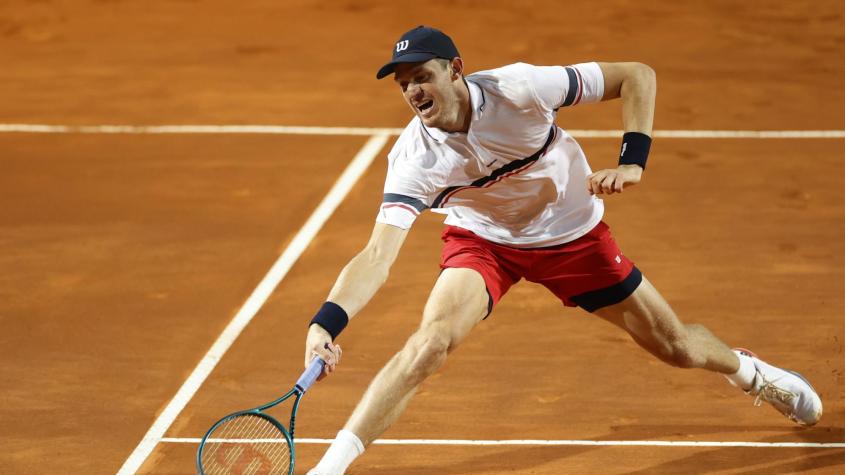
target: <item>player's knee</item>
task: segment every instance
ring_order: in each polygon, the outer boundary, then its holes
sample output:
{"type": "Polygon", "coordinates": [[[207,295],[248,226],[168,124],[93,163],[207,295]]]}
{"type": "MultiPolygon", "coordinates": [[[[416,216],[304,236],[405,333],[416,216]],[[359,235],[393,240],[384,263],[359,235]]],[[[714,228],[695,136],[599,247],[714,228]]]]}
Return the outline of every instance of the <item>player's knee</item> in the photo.
{"type": "Polygon", "coordinates": [[[680,368],[696,368],[700,366],[697,361],[694,354],[686,346],[673,346],[671,355],[668,361],[671,365],[680,368]]]}
{"type": "Polygon", "coordinates": [[[693,339],[686,335],[682,335],[669,341],[666,350],[664,360],[673,366],[681,368],[700,368],[706,363],[701,352],[696,348],[693,339]]]}
{"type": "Polygon", "coordinates": [[[407,369],[412,378],[421,380],[433,373],[444,363],[448,353],[449,345],[449,340],[443,333],[433,329],[422,329],[414,334],[406,348],[407,355],[409,362],[407,369]]]}

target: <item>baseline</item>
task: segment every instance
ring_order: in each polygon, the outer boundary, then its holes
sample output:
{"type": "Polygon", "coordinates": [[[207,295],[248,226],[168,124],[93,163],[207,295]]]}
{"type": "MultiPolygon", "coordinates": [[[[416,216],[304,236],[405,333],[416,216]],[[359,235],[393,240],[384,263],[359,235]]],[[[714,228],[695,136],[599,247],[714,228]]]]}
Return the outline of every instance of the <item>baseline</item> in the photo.
{"type": "MultiPolygon", "coordinates": [[[[0,124],[0,133],[43,133],[66,134],[282,134],[305,135],[349,135],[353,136],[400,135],[403,129],[399,128],[333,127],[268,125],[73,125],[22,124],[0,124]]],[[[656,138],[760,139],[838,139],[845,138],[845,130],[661,130],[655,130],[652,135],[656,138]]],[[[567,132],[574,137],[595,138],[620,138],[625,131],[614,130],[568,129],[567,132]]]]}

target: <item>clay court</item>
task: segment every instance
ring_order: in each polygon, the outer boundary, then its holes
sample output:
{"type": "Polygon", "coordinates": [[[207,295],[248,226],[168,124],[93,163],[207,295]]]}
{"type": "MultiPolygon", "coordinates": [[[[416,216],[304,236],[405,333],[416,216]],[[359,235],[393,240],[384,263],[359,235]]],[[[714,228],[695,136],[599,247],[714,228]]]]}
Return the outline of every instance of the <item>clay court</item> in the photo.
{"type": "MultiPolygon", "coordinates": [[[[798,428],[767,406],[759,407],[716,374],[670,368],[642,351],[623,332],[580,310],[565,307],[541,286],[520,282],[418,394],[402,418],[350,468],[349,474],[730,474],[843,473],[845,469],[845,251],[845,200],[842,195],[845,154],[845,5],[837,1],[753,2],[505,1],[150,1],[0,1],[0,294],[1,474],[192,474],[198,439],[213,421],[228,413],[270,401],[289,389],[301,372],[306,323],[324,300],[342,266],[366,243],[381,199],[387,151],[411,115],[393,82],[373,78],[399,34],[418,24],[436,25],[454,37],[470,72],[516,62],[563,65],[587,61],[642,61],[657,70],[658,86],[654,147],[641,185],[604,200],[616,241],[687,322],[703,323],[732,345],[747,347],[776,364],[803,372],[826,404],[823,420],[813,428],[798,428]],[[235,318],[244,330],[223,332],[235,318]]],[[[442,217],[428,212],[417,221],[384,288],[339,338],[345,356],[338,372],[305,395],[297,422],[297,474],[315,464],[377,371],[415,329],[438,269],[442,217]]],[[[594,169],[616,166],[622,111],[619,101],[560,110],[557,122],[579,139],[594,169]]]]}

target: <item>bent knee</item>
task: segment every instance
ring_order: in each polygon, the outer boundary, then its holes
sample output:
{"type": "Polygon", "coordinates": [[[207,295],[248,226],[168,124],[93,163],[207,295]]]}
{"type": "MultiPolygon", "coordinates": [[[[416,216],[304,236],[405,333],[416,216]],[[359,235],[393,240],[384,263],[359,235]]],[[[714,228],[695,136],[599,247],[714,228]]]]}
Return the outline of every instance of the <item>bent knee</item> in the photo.
{"type": "Polygon", "coordinates": [[[411,337],[404,350],[408,364],[407,369],[411,375],[418,379],[424,378],[436,371],[445,362],[450,345],[449,340],[442,332],[434,331],[431,329],[421,329],[411,337]]]}
{"type": "Polygon", "coordinates": [[[673,347],[671,353],[667,362],[671,365],[680,368],[698,368],[703,365],[703,361],[699,361],[695,354],[685,347],[673,347]]]}
{"type": "Polygon", "coordinates": [[[669,341],[663,348],[660,355],[662,360],[673,366],[680,368],[698,368],[703,367],[706,362],[702,352],[697,350],[690,337],[686,336],[669,341]]]}

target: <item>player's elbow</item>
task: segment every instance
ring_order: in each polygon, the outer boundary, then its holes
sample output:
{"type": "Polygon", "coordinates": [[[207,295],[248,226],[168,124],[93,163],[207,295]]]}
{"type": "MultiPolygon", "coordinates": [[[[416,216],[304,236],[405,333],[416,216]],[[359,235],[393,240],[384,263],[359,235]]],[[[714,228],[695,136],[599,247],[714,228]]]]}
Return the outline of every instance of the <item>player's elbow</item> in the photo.
{"type": "Polygon", "coordinates": [[[630,74],[639,81],[644,82],[650,84],[656,84],[656,73],[654,69],[648,65],[644,63],[634,62],[636,63],[631,63],[631,70],[630,74]]]}
{"type": "Polygon", "coordinates": [[[624,63],[617,63],[619,66],[619,73],[623,82],[643,82],[656,81],[656,74],[653,68],[644,63],[638,62],[626,62],[624,63]]]}
{"type": "Polygon", "coordinates": [[[656,73],[651,67],[643,63],[633,62],[621,64],[619,72],[621,77],[620,89],[615,97],[628,97],[653,98],[656,92],[656,73]]]}
{"type": "Polygon", "coordinates": [[[652,67],[644,63],[637,62],[633,63],[639,72],[644,75],[650,77],[656,77],[656,73],[652,67]]]}

